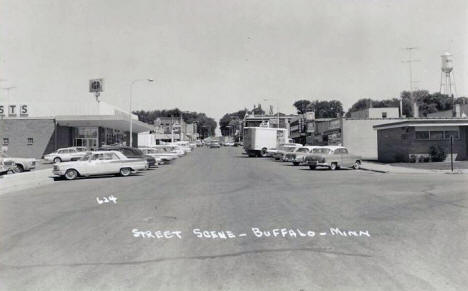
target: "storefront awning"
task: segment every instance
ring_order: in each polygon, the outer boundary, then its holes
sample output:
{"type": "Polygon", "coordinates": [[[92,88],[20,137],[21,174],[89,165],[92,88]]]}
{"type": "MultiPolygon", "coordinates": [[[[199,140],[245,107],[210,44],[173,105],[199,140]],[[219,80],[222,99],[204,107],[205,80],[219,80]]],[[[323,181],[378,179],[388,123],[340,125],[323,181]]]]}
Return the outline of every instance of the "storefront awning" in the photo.
{"type": "MultiPolygon", "coordinates": [[[[128,132],[130,127],[130,121],[126,119],[121,116],[111,115],[91,115],[81,116],[56,116],[55,119],[58,125],[62,126],[75,127],[102,127],[115,129],[128,132]]],[[[136,133],[149,131],[154,129],[153,126],[140,121],[134,120],[132,122],[132,132],[136,133]]]]}

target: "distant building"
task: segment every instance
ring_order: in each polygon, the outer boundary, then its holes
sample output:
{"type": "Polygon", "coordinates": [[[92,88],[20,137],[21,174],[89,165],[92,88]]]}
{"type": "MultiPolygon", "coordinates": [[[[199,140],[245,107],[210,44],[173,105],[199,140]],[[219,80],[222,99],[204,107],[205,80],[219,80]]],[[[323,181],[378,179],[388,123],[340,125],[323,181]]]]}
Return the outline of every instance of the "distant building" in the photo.
{"type": "MultiPolygon", "coordinates": [[[[467,118],[468,116],[468,104],[455,104],[455,117],[458,118],[467,118]]],[[[441,111],[433,113],[428,113],[426,117],[429,118],[452,118],[453,116],[453,111],[451,110],[447,110],[445,111],[441,111]]]]}
{"type": "Polygon", "coordinates": [[[439,118],[437,119],[412,119],[377,125],[373,128],[377,131],[378,153],[378,160],[384,162],[409,162],[412,157],[419,156],[429,156],[431,146],[440,146],[447,154],[450,153],[450,137],[453,137],[453,151],[456,156],[456,160],[466,160],[468,148],[467,146],[468,126],[468,119],[458,118],[439,118]]]}
{"type": "Polygon", "coordinates": [[[281,128],[289,128],[290,123],[292,119],[296,117],[298,115],[280,115],[279,118],[276,114],[274,115],[246,115],[244,119],[243,126],[244,127],[257,127],[262,126],[274,128],[278,127],[281,128]],[[278,118],[279,120],[279,127],[278,124],[278,118]]]}
{"type": "Polygon", "coordinates": [[[351,112],[351,118],[354,119],[375,119],[394,118],[398,118],[400,117],[399,108],[397,107],[386,107],[384,108],[368,108],[361,110],[353,112],[351,112]]]}
{"type": "Polygon", "coordinates": [[[306,143],[314,145],[339,145],[346,146],[351,153],[359,155],[364,159],[373,160],[378,159],[377,134],[372,126],[403,120],[399,118],[399,108],[368,108],[357,112],[349,118],[315,119],[315,130],[312,141],[306,143]]]}

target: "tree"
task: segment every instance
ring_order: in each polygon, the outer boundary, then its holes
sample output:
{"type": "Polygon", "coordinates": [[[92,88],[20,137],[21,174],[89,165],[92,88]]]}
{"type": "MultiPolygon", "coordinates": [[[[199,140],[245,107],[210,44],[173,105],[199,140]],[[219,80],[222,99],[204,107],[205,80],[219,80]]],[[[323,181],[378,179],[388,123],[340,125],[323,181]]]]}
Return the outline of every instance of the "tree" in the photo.
{"type": "Polygon", "coordinates": [[[304,100],[299,100],[295,102],[294,102],[293,106],[296,107],[298,115],[299,114],[303,114],[312,110],[311,106],[311,102],[308,100],[302,99],[304,100]]]}
{"type": "Polygon", "coordinates": [[[223,135],[228,132],[229,132],[229,130],[228,126],[232,126],[230,125],[235,121],[241,122],[244,118],[246,114],[248,114],[247,108],[243,110],[240,110],[236,112],[231,113],[227,113],[221,118],[219,123],[221,132],[223,135]]]}

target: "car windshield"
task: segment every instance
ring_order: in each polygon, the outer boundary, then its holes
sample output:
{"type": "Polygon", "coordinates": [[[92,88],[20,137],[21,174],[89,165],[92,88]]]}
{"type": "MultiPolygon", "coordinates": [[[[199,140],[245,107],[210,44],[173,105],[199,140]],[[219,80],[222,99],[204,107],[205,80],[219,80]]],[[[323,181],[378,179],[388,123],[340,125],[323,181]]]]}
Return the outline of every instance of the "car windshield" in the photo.
{"type": "Polygon", "coordinates": [[[317,149],[313,149],[313,153],[325,154],[329,154],[331,151],[331,149],[327,148],[315,148],[317,149]]]}
{"type": "Polygon", "coordinates": [[[300,148],[296,151],[299,152],[305,152],[305,153],[309,151],[308,148],[300,148]]]}
{"type": "Polygon", "coordinates": [[[292,152],[297,148],[293,147],[286,147],[284,151],[287,152],[292,152]]]}
{"type": "Polygon", "coordinates": [[[86,153],[83,157],[78,160],[82,161],[86,161],[90,159],[88,158],[90,158],[92,154],[90,153],[86,153]]]}

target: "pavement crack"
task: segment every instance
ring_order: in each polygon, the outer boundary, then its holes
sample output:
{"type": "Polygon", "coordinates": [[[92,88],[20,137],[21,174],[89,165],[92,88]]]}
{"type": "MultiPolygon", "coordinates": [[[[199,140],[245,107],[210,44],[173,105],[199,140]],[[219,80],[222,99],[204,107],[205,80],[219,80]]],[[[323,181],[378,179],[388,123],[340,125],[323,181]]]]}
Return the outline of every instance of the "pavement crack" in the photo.
{"type": "Polygon", "coordinates": [[[99,262],[79,263],[57,264],[42,264],[20,265],[16,265],[0,264],[0,269],[28,269],[54,267],[72,267],[95,266],[114,266],[139,265],[157,263],[172,261],[193,260],[201,260],[225,258],[236,257],[240,256],[270,253],[293,252],[309,252],[329,254],[354,257],[370,258],[374,256],[366,254],[342,252],[338,251],[332,251],[319,248],[281,248],[279,249],[266,249],[245,251],[230,253],[214,255],[187,256],[171,257],[165,257],[147,260],[119,262],[99,262]]]}

